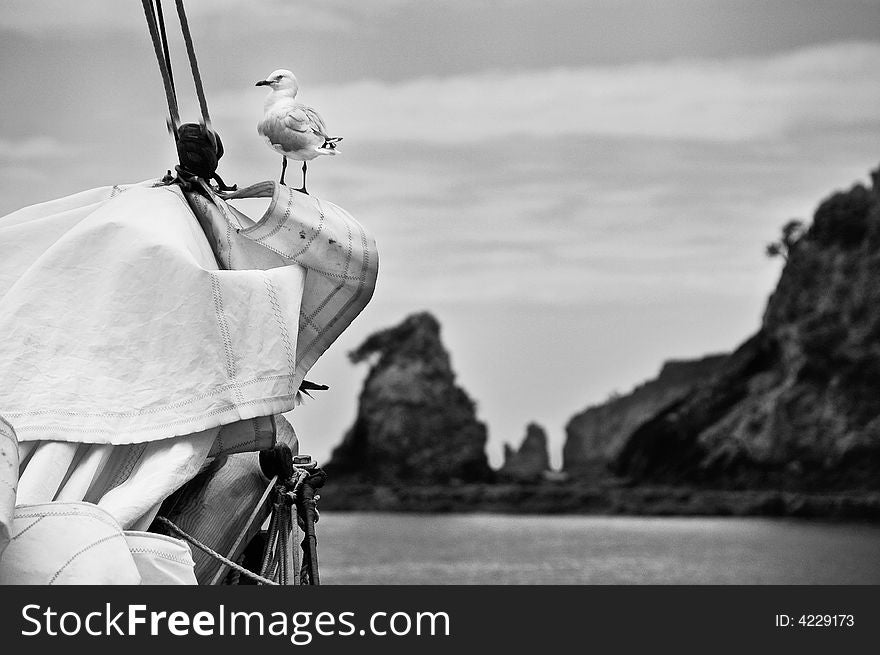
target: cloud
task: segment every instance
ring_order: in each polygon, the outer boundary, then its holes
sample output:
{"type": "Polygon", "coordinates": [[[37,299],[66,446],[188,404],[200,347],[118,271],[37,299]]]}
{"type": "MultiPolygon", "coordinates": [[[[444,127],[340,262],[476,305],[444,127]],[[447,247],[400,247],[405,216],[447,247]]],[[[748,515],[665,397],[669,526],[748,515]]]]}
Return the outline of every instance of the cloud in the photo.
{"type": "Polygon", "coordinates": [[[139,4],[114,2],[110,0],[79,0],[72,2],[65,0],[42,0],[38,2],[31,0],[7,0],[0,11],[0,29],[36,36],[55,34],[62,30],[66,35],[93,38],[96,32],[121,29],[146,29],[143,12],[139,4]]]}
{"type": "MultiPolygon", "coordinates": [[[[303,88],[302,100],[319,108],[332,131],[343,133],[351,141],[415,142],[444,145],[514,139],[521,143],[524,156],[556,137],[574,135],[657,138],[733,143],[780,139],[794,130],[877,124],[876,107],[880,106],[880,42],[834,44],[764,57],[715,60],[676,60],[635,64],[512,72],[486,72],[443,78],[425,77],[398,83],[368,80],[340,85],[303,88]]],[[[246,92],[226,94],[215,101],[220,113],[250,121],[258,109],[251,88],[246,92]]]]}
{"type": "Polygon", "coordinates": [[[53,138],[47,137],[32,137],[24,139],[14,140],[0,138],[0,161],[13,162],[49,158],[65,157],[75,155],[79,150],[76,146],[62,143],[53,138]]]}
{"type": "MultiPolygon", "coordinates": [[[[376,235],[382,259],[380,302],[406,303],[415,288],[423,304],[512,302],[562,306],[597,303],[636,305],[689,298],[696,303],[736,301],[745,295],[760,307],[778,272],[778,262],[766,259],[762,246],[776,236],[781,225],[792,216],[807,219],[821,196],[837,185],[849,185],[875,164],[880,137],[857,119],[851,126],[819,131],[792,121],[780,141],[739,141],[589,133],[453,143],[347,137],[341,157],[319,159],[309,169],[310,190],[347,208],[376,235]]],[[[258,174],[276,177],[279,163],[252,131],[258,100],[236,106],[222,125],[246,124],[247,131],[230,141],[230,167],[235,165],[234,182],[258,174]]],[[[795,66],[784,58],[774,58],[760,68],[767,80],[786,78],[812,81],[812,70],[824,74],[825,57],[805,58],[795,66]]]]}
{"type": "MultiPolygon", "coordinates": [[[[147,31],[141,3],[115,0],[5,0],[0,11],[0,29],[36,36],[56,36],[59,31],[73,38],[94,38],[96,34],[123,31],[147,31]]],[[[318,2],[290,2],[286,0],[205,0],[184,3],[192,30],[204,29],[240,30],[245,26],[266,31],[293,29],[337,30],[349,28],[354,25],[350,17],[351,11],[343,11],[344,7],[330,7],[318,2]],[[233,23],[229,17],[236,17],[233,23]]],[[[177,34],[175,2],[167,1],[162,5],[171,35],[177,34]]]]}

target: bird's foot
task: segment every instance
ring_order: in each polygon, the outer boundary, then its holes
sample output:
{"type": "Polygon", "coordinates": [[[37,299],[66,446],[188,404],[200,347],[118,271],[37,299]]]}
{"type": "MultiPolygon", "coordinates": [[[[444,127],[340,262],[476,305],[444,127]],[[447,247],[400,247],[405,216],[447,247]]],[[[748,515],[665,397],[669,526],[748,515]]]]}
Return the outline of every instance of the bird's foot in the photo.
{"type": "Polygon", "coordinates": [[[307,191],[305,186],[301,187],[294,190],[297,191],[306,195],[310,195],[307,191]]]}

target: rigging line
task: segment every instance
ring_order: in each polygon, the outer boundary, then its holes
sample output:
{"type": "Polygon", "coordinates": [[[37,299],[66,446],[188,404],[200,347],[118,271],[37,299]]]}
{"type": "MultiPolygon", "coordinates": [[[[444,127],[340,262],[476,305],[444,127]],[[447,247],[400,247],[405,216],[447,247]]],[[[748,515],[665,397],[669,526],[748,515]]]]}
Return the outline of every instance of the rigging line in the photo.
{"type": "Polygon", "coordinates": [[[170,115],[169,127],[176,138],[178,128],[180,121],[175,92],[171,85],[171,82],[164,57],[157,26],[152,0],[142,0],[143,7],[155,53],[163,82],[170,115]]]}
{"type": "Polygon", "coordinates": [[[156,5],[159,29],[164,54],[164,58],[166,63],[171,90],[175,95],[175,101],[177,100],[170,54],[164,19],[164,13],[162,7],[162,0],[156,0],[156,5]]]}
{"type": "Polygon", "coordinates": [[[197,62],[191,35],[183,4],[183,0],[176,0],[177,10],[191,68],[202,116],[202,122],[208,129],[209,138],[214,142],[215,141],[211,129],[211,124],[201,78],[197,62]]]}
{"type": "Polygon", "coordinates": [[[195,546],[217,561],[229,567],[243,575],[261,584],[275,586],[279,584],[275,581],[254,573],[230,559],[223,556],[182,529],[164,516],[157,516],[155,519],[162,523],[184,540],[195,546]]]}

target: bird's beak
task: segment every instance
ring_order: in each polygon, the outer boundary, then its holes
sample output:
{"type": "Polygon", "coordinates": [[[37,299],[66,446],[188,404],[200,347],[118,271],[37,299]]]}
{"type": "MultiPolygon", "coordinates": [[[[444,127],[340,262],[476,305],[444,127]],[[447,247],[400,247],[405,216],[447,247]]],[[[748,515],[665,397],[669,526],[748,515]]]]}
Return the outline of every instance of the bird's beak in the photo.
{"type": "Polygon", "coordinates": [[[255,83],[255,86],[262,86],[271,85],[271,81],[267,80],[262,80],[255,83]]]}

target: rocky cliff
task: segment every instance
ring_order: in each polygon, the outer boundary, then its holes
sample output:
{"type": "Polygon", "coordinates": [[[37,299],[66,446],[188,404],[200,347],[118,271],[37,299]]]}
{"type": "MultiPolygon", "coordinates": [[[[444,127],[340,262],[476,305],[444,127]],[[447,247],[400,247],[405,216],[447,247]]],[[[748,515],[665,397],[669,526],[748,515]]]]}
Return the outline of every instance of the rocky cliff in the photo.
{"type": "Polygon", "coordinates": [[[504,461],[499,473],[500,477],[509,479],[526,481],[540,479],[550,468],[548,449],[547,436],[543,428],[535,423],[530,423],[526,429],[526,434],[518,450],[514,450],[509,444],[504,443],[504,461]]]}
{"type": "Polygon", "coordinates": [[[657,377],[637,387],[630,393],[613,398],[604,403],[590,407],[573,417],[566,426],[566,439],[563,450],[563,470],[577,477],[593,479],[607,475],[609,464],[617,457],[626,441],[637,427],[667,406],[682,399],[698,384],[703,383],[713,376],[727,356],[723,355],[713,355],[694,360],[677,360],[666,362],[657,377]]]}
{"type": "Polygon", "coordinates": [[[873,173],[871,188],[858,184],[847,191],[835,193],[820,204],[806,233],[788,246],[787,260],[777,287],[768,302],[760,329],[724,362],[712,383],[700,386],[638,427],[620,450],[614,469],[636,482],[691,483],[739,488],[778,487],[804,489],[880,489],[880,173],[873,173]]]}
{"type": "Polygon", "coordinates": [[[441,341],[439,322],[427,312],[409,316],[399,325],[371,335],[349,358],[355,363],[370,360],[371,366],[360,396],[356,420],[326,467],[331,476],[351,477],[370,482],[408,481],[425,484],[455,481],[484,481],[493,477],[485,452],[487,434],[485,425],[476,418],[475,404],[463,389],[456,384],[449,356],[441,341]]]}

